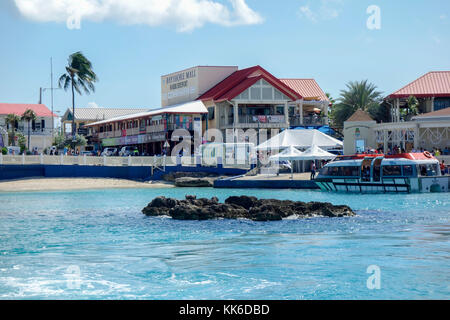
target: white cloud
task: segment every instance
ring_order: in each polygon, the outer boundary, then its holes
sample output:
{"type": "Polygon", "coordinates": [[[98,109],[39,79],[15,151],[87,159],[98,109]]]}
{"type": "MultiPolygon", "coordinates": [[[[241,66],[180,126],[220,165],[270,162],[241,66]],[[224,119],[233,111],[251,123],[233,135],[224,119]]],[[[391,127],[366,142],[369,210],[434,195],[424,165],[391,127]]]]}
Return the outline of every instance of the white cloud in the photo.
{"type": "Polygon", "coordinates": [[[172,25],[179,31],[184,32],[199,28],[207,23],[230,26],[258,24],[263,22],[263,18],[248,6],[245,0],[228,0],[231,4],[232,9],[216,0],[15,0],[16,5],[22,15],[31,20],[41,22],[65,22],[75,17],[81,20],[87,20],[97,22],[108,20],[113,20],[125,24],[146,24],[150,26],[172,25]]]}
{"type": "Polygon", "coordinates": [[[314,1],[314,5],[307,4],[299,8],[298,14],[301,18],[305,18],[309,20],[314,23],[320,20],[329,20],[337,18],[341,14],[343,4],[343,0],[322,0],[318,1],[314,1]]]}
{"type": "Polygon", "coordinates": [[[440,37],[436,35],[432,36],[432,39],[435,43],[439,45],[442,42],[440,37]]]}
{"type": "Polygon", "coordinates": [[[317,22],[317,15],[313,12],[312,11],[308,5],[307,5],[299,8],[299,15],[300,17],[304,16],[305,17],[311,21],[313,22],[317,22]]]}
{"type": "Polygon", "coordinates": [[[94,102],[90,102],[87,104],[88,108],[101,108],[94,102]]]}

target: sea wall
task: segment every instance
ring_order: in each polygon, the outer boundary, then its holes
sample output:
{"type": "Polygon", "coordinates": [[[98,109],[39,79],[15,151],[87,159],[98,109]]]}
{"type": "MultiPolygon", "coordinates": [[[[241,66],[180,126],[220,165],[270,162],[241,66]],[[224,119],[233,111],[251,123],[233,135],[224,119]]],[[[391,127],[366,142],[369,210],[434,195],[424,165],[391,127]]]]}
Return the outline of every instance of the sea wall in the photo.
{"type": "Polygon", "coordinates": [[[84,178],[112,178],[136,180],[153,180],[157,181],[162,180],[163,175],[173,172],[201,172],[214,173],[218,175],[239,175],[244,174],[247,170],[240,169],[217,167],[195,167],[173,166],[166,166],[165,171],[155,170],[152,176],[152,168],[148,166],[93,166],[71,165],[0,165],[0,180],[6,180],[28,178],[84,178]]]}

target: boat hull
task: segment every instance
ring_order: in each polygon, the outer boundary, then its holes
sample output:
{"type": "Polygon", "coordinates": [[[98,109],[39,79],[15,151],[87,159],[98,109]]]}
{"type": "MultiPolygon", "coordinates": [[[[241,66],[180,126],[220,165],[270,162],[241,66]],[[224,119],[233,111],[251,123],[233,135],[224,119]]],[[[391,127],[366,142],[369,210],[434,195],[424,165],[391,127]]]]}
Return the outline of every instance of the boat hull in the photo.
{"type": "Polygon", "coordinates": [[[450,188],[450,176],[438,176],[436,177],[402,178],[385,178],[378,182],[368,181],[363,181],[358,178],[352,178],[346,179],[342,178],[324,179],[317,179],[316,183],[322,191],[333,192],[360,193],[419,193],[442,192],[448,192],[450,188]]]}

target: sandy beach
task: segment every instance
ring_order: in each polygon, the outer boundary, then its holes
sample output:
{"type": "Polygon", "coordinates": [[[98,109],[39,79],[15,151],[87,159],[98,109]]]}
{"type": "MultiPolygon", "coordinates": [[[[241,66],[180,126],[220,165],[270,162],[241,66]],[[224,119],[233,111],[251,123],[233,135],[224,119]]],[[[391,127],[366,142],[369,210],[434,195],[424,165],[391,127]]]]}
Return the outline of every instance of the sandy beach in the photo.
{"type": "Polygon", "coordinates": [[[118,179],[74,178],[62,178],[48,179],[42,178],[44,179],[25,179],[0,182],[0,192],[12,192],[35,191],[54,191],[77,190],[102,189],[149,188],[170,188],[174,187],[172,184],[164,182],[139,182],[130,180],[118,179]]]}

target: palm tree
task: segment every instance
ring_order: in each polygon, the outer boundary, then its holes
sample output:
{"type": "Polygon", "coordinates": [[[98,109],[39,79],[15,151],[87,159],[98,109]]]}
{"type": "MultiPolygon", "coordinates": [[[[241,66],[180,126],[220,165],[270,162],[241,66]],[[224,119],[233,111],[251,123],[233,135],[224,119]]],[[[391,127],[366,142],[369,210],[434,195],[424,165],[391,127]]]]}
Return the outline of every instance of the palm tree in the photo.
{"type": "Polygon", "coordinates": [[[341,95],[332,111],[332,117],[335,125],[342,127],[344,121],[345,121],[355,112],[359,109],[369,112],[376,119],[380,113],[380,104],[382,101],[382,92],[377,91],[377,87],[373,84],[368,82],[368,80],[350,82],[346,85],[346,89],[341,91],[341,95]]]}
{"type": "Polygon", "coordinates": [[[20,121],[20,117],[18,115],[14,114],[8,114],[6,118],[6,123],[10,125],[12,129],[12,146],[15,146],[15,130],[16,124],[20,121]]]}
{"type": "Polygon", "coordinates": [[[21,121],[26,121],[28,124],[28,150],[30,150],[30,136],[31,122],[36,120],[36,113],[31,109],[27,109],[23,114],[21,118],[23,120],[21,121]]]}
{"type": "Polygon", "coordinates": [[[72,136],[74,140],[76,133],[75,126],[75,91],[81,95],[83,90],[86,94],[90,94],[91,92],[95,92],[94,82],[98,81],[97,80],[97,76],[92,69],[92,64],[81,52],[77,52],[69,56],[68,63],[66,67],[66,73],[62,75],[59,79],[59,87],[67,91],[71,86],[72,96],[72,136]]]}
{"type": "Polygon", "coordinates": [[[419,113],[418,106],[419,106],[419,102],[417,98],[414,96],[409,96],[407,100],[408,110],[408,114],[411,115],[415,116],[416,115],[419,113]]]}

